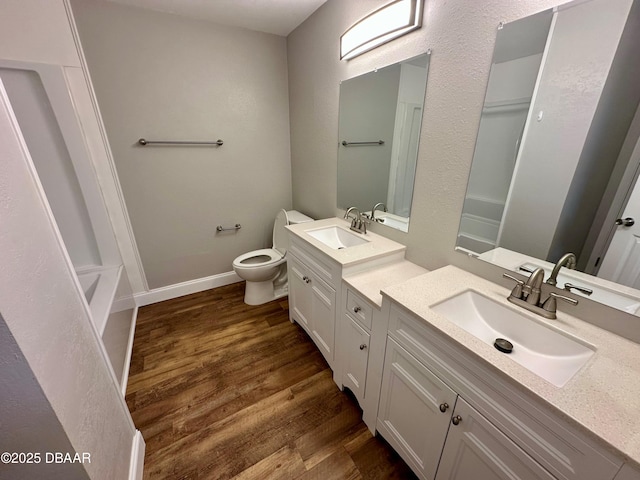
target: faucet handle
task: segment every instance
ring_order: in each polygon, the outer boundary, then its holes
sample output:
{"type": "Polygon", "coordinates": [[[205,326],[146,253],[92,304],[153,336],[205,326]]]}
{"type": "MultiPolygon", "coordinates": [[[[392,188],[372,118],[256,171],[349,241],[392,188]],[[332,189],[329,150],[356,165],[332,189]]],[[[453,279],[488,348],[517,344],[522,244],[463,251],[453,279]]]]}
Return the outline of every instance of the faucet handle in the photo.
{"type": "Polygon", "coordinates": [[[522,296],[522,287],[523,287],[525,283],[524,281],[517,278],[506,273],[503,273],[503,277],[515,281],[516,283],[515,287],[512,290],[510,296],[513,297],[520,299],[522,296]]]}
{"type": "Polygon", "coordinates": [[[578,300],[553,292],[550,292],[549,296],[542,306],[543,310],[554,314],[554,319],[557,308],[557,303],[556,299],[559,299],[573,305],[578,305],[578,300]]]}
{"type": "Polygon", "coordinates": [[[564,284],[564,290],[569,291],[572,289],[576,290],[588,296],[590,296],[593,292],[593,290],[588,288],[572,284],[568,282],[564,284]]]}

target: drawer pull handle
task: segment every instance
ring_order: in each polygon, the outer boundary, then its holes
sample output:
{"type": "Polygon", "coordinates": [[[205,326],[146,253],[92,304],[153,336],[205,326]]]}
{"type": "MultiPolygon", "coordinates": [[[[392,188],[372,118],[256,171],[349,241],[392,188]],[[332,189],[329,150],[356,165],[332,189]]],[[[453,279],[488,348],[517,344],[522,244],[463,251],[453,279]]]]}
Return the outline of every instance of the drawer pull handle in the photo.
{"type": "Polygon", "coordinates": [[[439,405],[439,410],[444,413],[445,412],[446,412],[449,407],[448,403],[443,403],[439,405]]]}
{"type": "Polygon", "coordinates": [[[452,417],[451,422],[455,425],[457,426],[458,425],[462,422],[462,417],[459,415],[455,415],[457,416],[452,417]]]}
{"type": "Polygon", "coordinates": [[[307,284],[311,282],[309,281],[311,281],[309,277],[305,276],[303,276],[303,281],[307,284]]]}
{"type": "Polygon", "coordinates": [[[367,345],[365,344],[361,344],[359,347],[360,350],[363,350],[367,348],[367,345]]]}
{"type": "Polygon", "coordinates": [[[359,306],[355,306],[354,308],[353,306],[353,312],[357,314],[358,313],[362,310],[361,309],[359,306]]]}

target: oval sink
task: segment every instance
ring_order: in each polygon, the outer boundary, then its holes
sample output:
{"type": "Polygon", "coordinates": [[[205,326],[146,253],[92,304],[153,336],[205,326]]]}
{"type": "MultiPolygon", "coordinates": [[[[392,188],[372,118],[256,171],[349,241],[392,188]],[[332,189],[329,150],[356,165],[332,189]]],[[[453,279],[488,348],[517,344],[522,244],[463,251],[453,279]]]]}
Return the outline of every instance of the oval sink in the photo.
{"type": "Polygon", "coordinates": [[[559,387],[564,386],[582,367],[594,353],[594,347],[548,327],[534,320],[473,291],[467,291],[431,307],[431,309],[449,320],[484,342],[493,346],[497,338],[506,339],[514,345],[511,353],[504,353],[510,358],[542,378],[559,387]]]}
{"type": "Polygon", "coordinates": [[[353,233],[337,226],[328,227],[312,230],[307,230],[306,233],[330,248],[337,249],[341,249],[368,243],[369,241],[360,234],[353,233]]]}

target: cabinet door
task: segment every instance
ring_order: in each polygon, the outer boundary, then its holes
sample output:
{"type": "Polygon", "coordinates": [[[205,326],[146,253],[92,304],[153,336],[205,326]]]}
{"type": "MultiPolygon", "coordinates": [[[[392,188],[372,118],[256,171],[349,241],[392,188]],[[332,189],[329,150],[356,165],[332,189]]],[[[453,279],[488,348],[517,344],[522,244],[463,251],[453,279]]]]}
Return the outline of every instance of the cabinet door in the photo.
{"type": "Polygon", "coordinates": [[[290,317],[292,321],[296,321],[299,324],[310,334],[311,330],[310,323],[312,312],[311,290],[309,287],[310,279],[308,275],[307,268],[291,255],[288,259],[290,317]]]}
{"type": "Polygon", "coordinates": [[[364,398],[366,377],[369,351],[370,335],[352,319],[344,313],[343,320],[345,326],[344,337],[339,340],[343,342],[344,359],[345,363],[343,373],[343,385],[351,390],[361,405],[364,398]]]}
{"type": "Polygon", "coordinates": [[[377,426],[379,431],[421,478],[434,480],[436,471],[450,423],[451,414],[456,402],[457,394],[403,348],[392,339],[388,337],[377,426]]]}
{"type": "Polygon", "coordinates": [[[336,291],[327,284],[316,275],[311,272],[309,274],[310,281],[308,285],[311,291],[311,318],[310,322],[312,338],[320,350],[333,370],[334,349],[335,309],[336,291]]]}
{"type": "Polygon", "coordinates": [[[485,418],[459,397],[452,418],[452,423],[443,452],[437,474],[437,480],[496,480],[500,479],[511,480],[551,480],[555,478],[502,433],[485,418]]]}

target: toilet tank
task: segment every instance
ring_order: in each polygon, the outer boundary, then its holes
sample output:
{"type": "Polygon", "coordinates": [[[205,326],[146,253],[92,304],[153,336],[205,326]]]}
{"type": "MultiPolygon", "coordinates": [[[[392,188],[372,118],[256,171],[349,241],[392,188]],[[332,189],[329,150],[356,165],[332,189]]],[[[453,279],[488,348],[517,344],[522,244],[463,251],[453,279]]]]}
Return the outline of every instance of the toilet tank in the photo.
{"type": "Polygon", "coordinates": [[[290,210],[286,212],[289,224],[297,224],[310,222],[315,220],[296,210],[290,210]]]}
{"type": "Polygon", "coordinates": [[[279,211],[274,222],[273,233],[273,248],[284,255],[288,247],[288,236],[285,227],[288,224],[296,224],[314,221],[313,219],[295,210],[284,211],[284,209],[279,211]]]}

